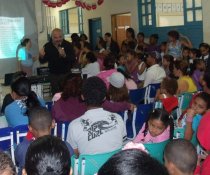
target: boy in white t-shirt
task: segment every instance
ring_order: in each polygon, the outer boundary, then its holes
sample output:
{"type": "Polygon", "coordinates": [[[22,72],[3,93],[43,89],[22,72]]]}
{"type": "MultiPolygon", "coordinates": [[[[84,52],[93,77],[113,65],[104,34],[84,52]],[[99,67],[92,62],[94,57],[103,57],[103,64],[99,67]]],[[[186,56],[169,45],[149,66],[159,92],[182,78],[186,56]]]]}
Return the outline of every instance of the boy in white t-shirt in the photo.
{"type": "Polygon", "coordinates": [[[118,114],[109,112],[104,110],[101,106],[104,101],[106,97],[106,86],[104,82],[100,78],[96,77],[91,77],[86,80],[82,88],[82,96],[88,108],[88,110],[85,114],[71,122],[68,129],[67,140],[72,146],[76,155],[83,154],[95,154],[109,152],[122,148],[123,141],[126,137],[126,129],[123,122],[122,118],[118,114]]]}

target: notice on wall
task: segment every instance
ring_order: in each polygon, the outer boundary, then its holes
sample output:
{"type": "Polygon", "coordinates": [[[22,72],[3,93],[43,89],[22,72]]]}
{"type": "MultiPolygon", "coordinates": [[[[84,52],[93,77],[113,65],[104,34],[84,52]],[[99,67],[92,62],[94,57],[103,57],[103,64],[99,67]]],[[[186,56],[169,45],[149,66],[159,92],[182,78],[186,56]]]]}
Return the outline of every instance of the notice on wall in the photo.
{"type": "Polygon", "coordinates": [[[21,40],[24,36],[24,18],[22,17],[0,17],[0,59],[15,58],[16,56],[17,49],[19,45],[21,40]]]}

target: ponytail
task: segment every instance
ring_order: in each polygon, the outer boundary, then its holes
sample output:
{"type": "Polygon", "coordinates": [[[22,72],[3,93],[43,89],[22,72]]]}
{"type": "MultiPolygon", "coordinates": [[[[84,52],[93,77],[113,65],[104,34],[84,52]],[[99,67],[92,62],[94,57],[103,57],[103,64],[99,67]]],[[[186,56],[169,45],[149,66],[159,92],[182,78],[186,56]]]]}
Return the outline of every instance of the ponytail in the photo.
{"type": "Polygon", "coordinates": [[[174,135],[174,120],[172,115],[169,115],[169,119],[170,133],[170,140],[172,140],[174,135]]]}
{"type": "Polygon", "coordinates": [[[35,107],[41,106],[40,105],[40,103],[36,94],[34,91],[30,91],[27,97],[26,102],[27,112],[26,110],[26,115],[28,115],[29,110],[35,107]]]}

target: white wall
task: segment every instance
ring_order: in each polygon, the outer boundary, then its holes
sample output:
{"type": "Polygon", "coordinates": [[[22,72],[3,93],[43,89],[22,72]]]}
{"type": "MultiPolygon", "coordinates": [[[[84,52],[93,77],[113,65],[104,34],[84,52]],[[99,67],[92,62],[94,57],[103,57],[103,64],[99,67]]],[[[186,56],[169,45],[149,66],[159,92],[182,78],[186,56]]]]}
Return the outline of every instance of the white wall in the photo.
{"type": "MultiPolygon", "coordinates": [[[[88,36],[89,32],[88,19],[94,18],[101,17],[102,21],[102,31],[103,33],[107,32],[111,32],[111,15],[116,14],[122,13],[131,12],[131,25],[135,30],[137,34],[139,25],[138,20],[138,13],[137,0],[105,0],[103,4],[102,5],[97,7],[97,9],[93,11],[89,11],[85,10],[83,12],[84,27],[84,31],[88,36]]],[[[203,37],[205,42],[210,43],[210,20],[208,19],[210,15],[209,6],[210,8],[210,0],[202,0],[203,12],[203,33],[204,37],[203,37]]],[[[71,1],[59,8],[47,8],[47,9],[51,17],[52,15],[55,19],[55,27],[59,27],[59,11],[62,10],[75,7],[75,1],[71,1]]],[[[39,44],[42,45],[46,39],[46,33],[39,35],[39,44]]],[[[37,9],[38,9],[37,13],[38,21],[38,29],[40,29],[40,5],[38,5],[37,9]]],[[[40,0],[36,0],[37,4],[38,4],[42,1],[40,0]]]]}

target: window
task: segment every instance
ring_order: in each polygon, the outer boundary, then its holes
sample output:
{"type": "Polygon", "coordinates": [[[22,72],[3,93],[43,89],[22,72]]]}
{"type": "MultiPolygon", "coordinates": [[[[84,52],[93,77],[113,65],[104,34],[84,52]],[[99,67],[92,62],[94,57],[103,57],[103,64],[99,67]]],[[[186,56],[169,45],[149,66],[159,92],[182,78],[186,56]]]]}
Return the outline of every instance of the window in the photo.
{"type": "Polygon", "coordinates": [[[141,0],[141,4],[142,20],[142,25],[144,26],[148,26],[152,25],[152,4],[151,0],[141,0]]]}
{"type": "Polygon", "coordinates": [[[195,22],[202,21],[202,7],[201,0],[186,0],[186,14],[187,18],[186,21],[189,22],[195,22]]]}
{"type": "Polygon", "coordinates": [[[83,22],[82,13],[82,9],[78,7],[79,8],[75,7],[77,8],[73,8],[60,11],[60,26],[64,33],[64,35],[72,34],[73,33],[83,33],[83,22]]]}
{"type": "Polygon", "coordinates": [[[172,1],[162,0],[156,0],[156,26],[158,27],[175,26],[179,26],[184,25],[184,21],[183,4],[183,0],[176,0],[172,1]]]}

